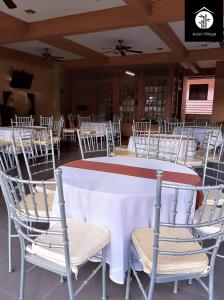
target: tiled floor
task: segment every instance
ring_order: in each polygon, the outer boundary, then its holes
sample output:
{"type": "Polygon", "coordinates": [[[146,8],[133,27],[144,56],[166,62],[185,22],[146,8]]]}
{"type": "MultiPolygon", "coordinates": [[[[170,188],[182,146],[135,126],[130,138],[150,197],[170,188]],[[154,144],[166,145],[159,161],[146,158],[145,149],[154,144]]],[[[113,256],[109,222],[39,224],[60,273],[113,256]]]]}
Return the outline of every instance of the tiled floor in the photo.
{"type": "MultiPolygon", "coordinates": [[[[7,218],[6,211],[3,199],[1,196],[0,207],[0,300],[11,300],[18,299],[19,291],[19,280],[20,276],[19,272],[20,254],[18,239],[13,240],[13,259],[14,273],[8,273],[7,266],[7,218]]],[[[25,300],[39,300],[43,299],[48,300],[64,300],[68,299],[67,287],[66,282],[62,283],[59,282],[59,277],[49,272],[39,268],[35,268],[28,264],[27,263],[26,270],[25,295],[25,300]]],[[[207,299],[206,293],[198,283],[195,280],[190,287],[186,282],[181,282],[179,286],[178,295],[172,294],[172,285],[168,284],[161,284],[156,286],[154,297],[155,300],[202,300],[207,299]]],[[[99,273],[82,292],[78,295],[77,300],[97,300],[101,299],[101,294],[100,290],[101,284],[101,278],[99,273]]],[[[224,300],[224,260],[218,258],[216,263],[215,284],[215,295],[214,300],[224,300]]],[[[108,290],[108,300],[113,300],[124,299],[125,291],[125,286],[115,284],[107,276],[108,290]]],[[[79,158],[79,153],[78,148],[67,142],[62,148],[61,160],[59,164],[79,158]]],[[[142,299],[135,280],[133,280],[131,287],[131,300],[138,300],[142,299]]],[[[78,286],[87,273],[94,267],[90,262],[79,273],[78,281],[73,282],[78,286]]],[[[147,285],[147,277],[142,273],[143,282],[147,285]]]]}

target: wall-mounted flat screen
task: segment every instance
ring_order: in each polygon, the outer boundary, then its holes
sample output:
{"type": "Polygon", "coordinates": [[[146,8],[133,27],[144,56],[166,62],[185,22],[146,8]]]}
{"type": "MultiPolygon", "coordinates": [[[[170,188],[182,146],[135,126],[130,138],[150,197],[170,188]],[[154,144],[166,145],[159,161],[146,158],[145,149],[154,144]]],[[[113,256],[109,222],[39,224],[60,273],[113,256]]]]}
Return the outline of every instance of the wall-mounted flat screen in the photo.
{"type": "Polygon", "coordinates": [[[30,74],[24,71],[20,71],[14,70],[16,71],[12,71],[12,78],[10,83],[10,87],[22,89],[30,89],[32,85],[33,75],[34,74],[30,74]]]}

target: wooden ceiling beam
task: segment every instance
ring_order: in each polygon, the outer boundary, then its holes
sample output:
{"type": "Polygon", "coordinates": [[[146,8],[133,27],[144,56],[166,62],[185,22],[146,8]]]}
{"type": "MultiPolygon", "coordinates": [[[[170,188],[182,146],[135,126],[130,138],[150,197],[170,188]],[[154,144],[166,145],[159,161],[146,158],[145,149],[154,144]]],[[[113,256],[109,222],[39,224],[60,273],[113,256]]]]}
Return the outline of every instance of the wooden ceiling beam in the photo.
{"type": "MultiPolygon", "coordinates": [[[[29,40],[36,40],[50,36],[63,36],[75,34],[80,34],[124,28],[160,23],[167,23],[173,21],[184,20],[184,5],[182,1],[178,0],[169,0],[169,5],[170,9],[167,9],[167,0],[158,0],[153,3],[153,14],[148,9],[144,9],[144,6],[148,6],[147,2],[143,0],[127,0],[129,5],[91,12],[61,17],[40,21],[29,23],[28,24],[22,21],[18,25],[12,26],[17,32],[17,34],[0,36],[0,45],[29,40]],[[28,30],[19,34],[16,28],[21,26],[28,27],[28,30]],[[139,8],[134,9],[135,5],[139,8]],[[173,7],[176,9],[171,9],[173,7]]],[[[1,21],[6,26],[7,28],[7,22],[1,21]]],[[[9,18],[15,18],[9,16],[9,18]]]]}
{"type": "Polygon", "coordinates": [[[0,35],[8,34],[12,37],[17,34],[22,35],[24,35],[28,33],[28,23],[25,22],[18,19],[14,17],[4,13],[0,11],[0,35]]]}
{"type": "Polygon", "coordinates": [[[49,68],[53,67],[53,65],[43,61],[43,58],[40,57],[35,55],[30,54],[20,51],[4,47],[0,47],[0,58],[5,60],[9,60],[13,65],[13,61],[14,62],[22,63],[30,65],[35,65],[41,67],[49,68]]]}
{"type": "Polygon", "coordinates": [[[196,63],[185,62],[181,62],[180,64],[184,69],[188,69],[189,70],[194,74],[196,75],[200,73],[199,68],[196,63]]]}
{"type": "Polygon", "coordinates": [[[91,66],[91,67],[106,66],[124,66],[156,64],[180,63],[185,64],[185,68],[191,69],[192,72],[197,74],[200,69],[195,62],[203,60],[224,60],[224,53],[223,49],[207,49],[203,50],[195,50],[187,51],[187,54],[185,58],[182,58],[172,52],[158,53],[147,54],[122,56],[109,58],[107,62],[98,61],[94,61],[89,59],[83,60],[69,60],[59,63],[61,67],[66,69],[79,68],[91,66]]]}
{"type": "Polygon", "coordinates": [[[182,43],[167,23],[161,23],[159,24],[151,24],[150,27],[160,38],[172,51],[175,54],[183,58],[186,56],[187,52],[186,48],[184,47],[182,43]]]}
{"type": "Polygon", "coordinates": [[[123,0],[128,6],[129,7],[136,13],[136,11],[145,16],[146,17],[148,17],[152,15],[153,11],[153,5],[155,2],[156,1],[144,0],[123,0]]]}
{"type": "Polygon", "coordinates": [[[106,66],[104,67],[117,66],[140,65],[145,64],[170,63],[175,61],[179,62],[177,57],[173,56],[175,55],[170,52],[165,53],[146,54],[140,55],[134,55],[114,57],[109,58],[108,62],[106,63],[98,62],[90,60],[72,60],[66,61],[59,63],[60,67],[67,69],[78,68],[82,68],[90,66],[91,67],[99,67],[106,66]]]}
{"type": "Polygon", "coordinates": [[[96,59],[96,58],[100,60],[107,61],[108,59],[106,56],[91,49],[81,45],[77,43],[62,37],[56,36],[51,36],[53,37],[48,37],[40,39],[39,38],[40,41],[59,48],[73,53],[89,59],[96,59]]]}

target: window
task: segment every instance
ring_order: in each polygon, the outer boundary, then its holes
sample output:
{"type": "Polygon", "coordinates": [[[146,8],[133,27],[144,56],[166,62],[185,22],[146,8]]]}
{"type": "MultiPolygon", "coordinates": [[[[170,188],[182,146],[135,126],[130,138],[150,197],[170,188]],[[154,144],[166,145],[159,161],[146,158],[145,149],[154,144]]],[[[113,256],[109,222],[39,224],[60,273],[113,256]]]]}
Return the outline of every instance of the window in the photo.
{"type": "Polygon", "coordinates": [[[190,85],[189,94],[189,100],[207,100],[208,96],[208,84],[192,84],[190,85]]]}

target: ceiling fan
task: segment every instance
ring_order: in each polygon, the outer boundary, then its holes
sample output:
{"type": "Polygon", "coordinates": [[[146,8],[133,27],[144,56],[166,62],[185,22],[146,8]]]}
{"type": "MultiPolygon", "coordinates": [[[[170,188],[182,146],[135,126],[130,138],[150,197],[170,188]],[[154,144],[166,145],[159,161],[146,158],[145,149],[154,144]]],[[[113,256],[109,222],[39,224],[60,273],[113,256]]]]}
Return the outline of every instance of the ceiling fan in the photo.
{"type": "Polygon", "coordinates": [[[122,56],[126,56],[128,52],[129,53],[137,53],[142,54],[143,52],[144,51],[136,50],[132,50],[133,47],[129,46],[125,46],[123,43],[125,42],[122,40],[118,40],[118,44],[116,45],[114,49],[110,48],[108,48],[112,50],[106,51],[103,53],[107,54],[105,53],[120,54],[122,56]]]}
{"type": "Polygon", "coordinates": [[[46,61],[53,62],[57,62],[57,61],[59,62],[63,60],[65,58],[61,56],[56,56],[52,55],[52,54],[49,49],[50,48],[44,48],[44,50],[41,55],[42,55],[42,56],[46,61]]]}
{"type": "Polygon", "coordinates": [[[9,9],[13,9],[17,8],[17,5],[12,1],[14,0],[2,0],[9,9]]]}

